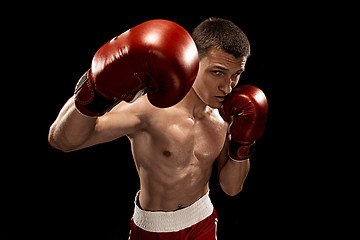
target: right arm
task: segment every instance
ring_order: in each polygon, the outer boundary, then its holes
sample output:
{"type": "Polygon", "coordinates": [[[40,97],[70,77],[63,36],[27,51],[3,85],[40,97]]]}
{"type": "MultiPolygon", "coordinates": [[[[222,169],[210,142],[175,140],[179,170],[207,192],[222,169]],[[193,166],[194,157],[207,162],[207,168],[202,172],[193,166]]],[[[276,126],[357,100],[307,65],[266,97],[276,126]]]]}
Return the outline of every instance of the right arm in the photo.
{"type": "Polygon", "coordinates": [[[110,141],[122,136],[133,133],[144,125],[140,116],[152,105],[163,108],[175,105],[189,92],[197,74],[199,62],[196,46],[188,32],[180,26],[172,22],[164,20],[152,20],[139,25],[113,39],[100,48],[93,57],[91,68],[82,76],[77,84],[74,97],[70,98],[61,110],[57,118],[50,128],[49,137],[49,144],[63,151],[73,151],[97,144],[110,141]],[[145,92],[146,89],[148,100],[137,101],[132,104],[128,104],[123,102],[133,102],[145,92]],[[150,40],[155,37],[156,41],[150,40]]]}
{"type": "Polygon", "coordinates": [[[70,98],[61,110],[57,118],[51,126],[50,129],[48,139],[50,145],[62,151],[67,152],[78,150],[101,143],[108,142],[120,137],[133,133],[143,128],[145,124],[141,116],[147,113],[145,109],[149,109],[150,105],[145,96],[142,97],[132,104],[127,104],[126,102],[122,102],[115,107],[109,112],[100,117],[88,117],[79,113],[75,106],[74,97],[70,98]]]}

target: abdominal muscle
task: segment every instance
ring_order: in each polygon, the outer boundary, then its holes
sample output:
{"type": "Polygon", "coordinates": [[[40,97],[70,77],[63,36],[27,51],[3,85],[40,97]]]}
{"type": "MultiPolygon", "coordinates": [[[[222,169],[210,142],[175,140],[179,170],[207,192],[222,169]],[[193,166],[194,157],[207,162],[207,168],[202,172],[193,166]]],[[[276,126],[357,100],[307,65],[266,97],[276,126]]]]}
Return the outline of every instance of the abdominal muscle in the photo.
{"type": "MultiPolygon", "coordinates": [[[[155,146],[151,144],[146,147],[149,142],[145,143],[144,138],[142,138],[141,143],[137,142],[136,147],[132,147],[135,163],[140,179],[140,193],[138,201],[139,208],[149,211],[174,211],[188,206],[195,202],[209,191],[208,183],[211,175],[213,161],[209,162],[198,161],[193,151],[181,151],[185,149],[171,149],[174,151],[160,150],[159,146],[155,146]]],[[[133,145],[135,143],[131,141],[133,145]]]]}
{"type": "Polygon", "coordinates": [[[203,174],[197,166],[189,166],[183,169],[172,171],[170,170],[166,172],[160,171],[155,171],[140,170],[140,193],[138,203],[143,210],[152,211],[174,211],[188,206],[195,202],[208,192],[208,183],[211,172],[203,174]]]}

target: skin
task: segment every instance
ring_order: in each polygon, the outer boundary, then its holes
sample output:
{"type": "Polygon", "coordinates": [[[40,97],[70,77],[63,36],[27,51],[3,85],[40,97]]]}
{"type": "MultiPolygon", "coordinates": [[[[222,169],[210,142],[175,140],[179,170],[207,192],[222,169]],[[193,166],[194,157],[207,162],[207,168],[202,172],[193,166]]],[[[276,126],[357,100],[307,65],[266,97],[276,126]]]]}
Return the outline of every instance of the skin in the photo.
{"type": "Polygon", "coordinates": [[[50,128],[49,135],[49,141],[52,146],[66,152],[77,150],[101,143],[108,142],[123,136],[127,136],[131,143],[134,160],[140,180],[140,189],[139,204],[144,210],[155,211],[173,211],[190,205],[203,196],[209,189],[209,181],[214,163],[218,166],[220,184],[224,192],[231,196],[238,194],[241,190],[250,167],[249,159],[242,162],[237,162],[230,160],[227,154],[231,135],[227,134],[230,120],[225,121],[219,111],[225,96],[230,93],[239,81],[241,73],[245,70],[246,58],[236,58],[232,55],[212,47],[205,56],[200,60],[199,71],[193,87],[183,100],[174,106],[163,109],[152,106],[145,95],[130,104],[125,102],[121,102],[109,112],[98,118],[84,116],[76,110],[73,97],[69,99],[50,128]]]}

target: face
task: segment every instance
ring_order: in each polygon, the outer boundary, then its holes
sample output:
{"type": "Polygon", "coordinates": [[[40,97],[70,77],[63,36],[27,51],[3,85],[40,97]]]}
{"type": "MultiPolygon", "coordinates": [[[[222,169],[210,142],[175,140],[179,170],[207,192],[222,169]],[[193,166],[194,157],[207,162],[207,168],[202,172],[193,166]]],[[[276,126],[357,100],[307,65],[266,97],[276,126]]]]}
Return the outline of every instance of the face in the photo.
{"type": "Polygon", "coordinates": [[[222,50],[214,48],[210,48],[206,56],[203,57],[200,61],[199,69],[197,77],[193,86],[193,88],[196,93],[202,101],[211,107],[215,108],[219,108],[224,100],[226,95],[228,95],[232,90],[238,83],[240,78],[241,73],[245,71],[246,57],[241,58],[236,58],[232,55],[227,53],[222,50]]]}

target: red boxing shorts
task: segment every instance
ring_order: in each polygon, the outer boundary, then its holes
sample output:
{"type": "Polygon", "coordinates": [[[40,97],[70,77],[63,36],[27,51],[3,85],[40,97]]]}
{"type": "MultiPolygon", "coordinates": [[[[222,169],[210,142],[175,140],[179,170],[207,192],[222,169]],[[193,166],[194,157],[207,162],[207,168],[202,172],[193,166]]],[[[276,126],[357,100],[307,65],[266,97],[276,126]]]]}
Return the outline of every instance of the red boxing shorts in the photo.
{"type": "Polygon", "coordinates": [[[197,201],[188,207],[172,212],[155,212],[145,211],[139,208],[135,202],[135,208],[133,217],[131,221],[129,240],[164,240],[168,239],[175,240],[173,239],[186,240],[217,240],[217,215],[209,197],[209,193],[207,193],[197,201]]]}

